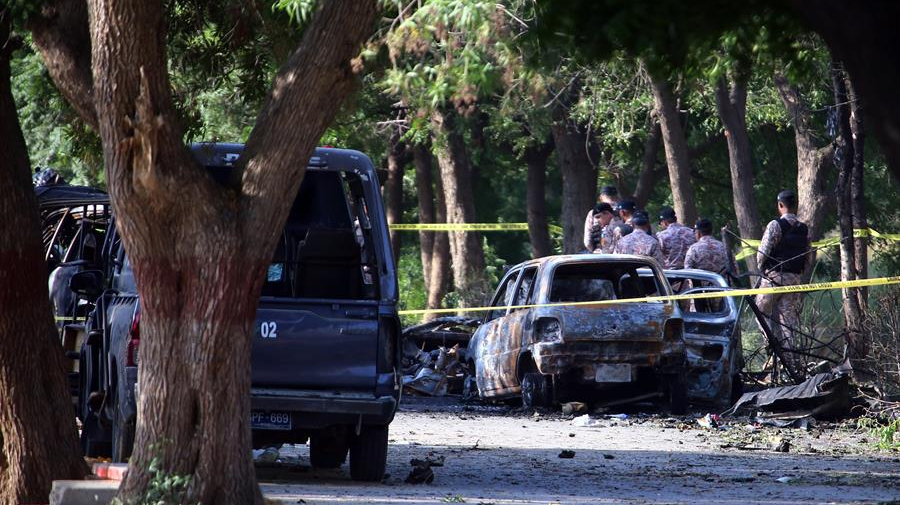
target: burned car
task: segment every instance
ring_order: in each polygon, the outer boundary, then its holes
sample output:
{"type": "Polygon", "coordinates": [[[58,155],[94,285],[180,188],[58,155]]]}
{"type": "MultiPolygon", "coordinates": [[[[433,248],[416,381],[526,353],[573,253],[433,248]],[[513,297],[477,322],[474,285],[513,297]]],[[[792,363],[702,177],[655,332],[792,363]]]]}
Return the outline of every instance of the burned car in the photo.
{"type": "Polygon", "coordinates": [[[600,405],[612,405],[641,400],[659,400],[674,413],[684,413],[687,407],[686,356],[681,311],[674,301],[611,303],[607,302],[671,293],[670,285],[656,262],[644,256],[585,254],[546,257],[522,263],[510,269],[503,278],[490,304],[495,309],[487,312],[483,322],[469,343],[467,355],[480,398],[505,399],[521,396],[524,406],[546,406],[569,399],[585,399],[600,405]],[[593,301],[608,303],[565,305],[593,301]],[[642,270],[653,274],[641,276],[642,270]]]}
{"type": "MultiPolygon", "coordinates": [[[[732,404],[742,393],[741,371],[743,367],[743,359],[738,309],[733,297],[679,300],[683,319],[688,363],[687,379],[688,387],[688,396],[692,403],[702,403],[720,406],[732,404]]],[[[728,283],[722,276],[708,271],[687,269],[683,270],[665,270],[664,273],[675,293],[687,295],[692,293],[715,292],[730,289],[728,283]]],[[[646,277],[654,275],[649,269],[640,273],[646,277]]]]}

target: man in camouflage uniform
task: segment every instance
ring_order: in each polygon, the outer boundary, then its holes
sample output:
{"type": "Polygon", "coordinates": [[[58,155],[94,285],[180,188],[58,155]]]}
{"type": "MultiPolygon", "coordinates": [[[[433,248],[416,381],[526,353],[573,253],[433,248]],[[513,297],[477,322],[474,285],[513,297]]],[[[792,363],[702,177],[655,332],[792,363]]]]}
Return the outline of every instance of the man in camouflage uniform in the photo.
{"type": "Polygon", "coordinates": [[[618,254],[635,254],[647,256],[653,258],[662,266],[665,260],[662,254],[659,243],[656,239],[649,234],[650,229],[649,218],[646,212],[642,211],[635,211],[631,219],[631,225],[634,229],[631,233],[618,239],[615,247],[614,252],[618,254]]]}
{"type": "Polygon", "coordinates": [[[660,245],[662,253],[665,259],[664,268],[671,269],[680,269],[684,267],[685,255],[689,247],[695,243],[696,239],[692,230],[678,222],[675,211],[670,207],[664,207],[660,210],[659,217],[660,230],[656,235],[660,245]]]}
{"type": "Polygon", "coordinates": [[[702,269],[722,275],[727,271],[729,259],[725,245],[711,236],[713,228],[711,221],[707,219],[699,219],[694,226],[696,242],[688,248],[683,264],[685,269],[702,269]]]}
{"type": "MultiPolygon", "coordinates": [[[[761,288],[795,285],[801,284],[803,274],[811,252],[807,226],[798,220],[796,213],[798,203],[796,193],[786,190],[779,193],[777,197],[777,206],[780,217],[769,222],[762,237],[757,256],[757,261],[762,275],[761,288]]],[[[755,301],[761,312],[767,316],[771,327],[779,337],[786,359],[790,360],[798,372],[803,372],[803,358],[792,352],[797,346],[796,332],[799,328],[802,305],[802,293],[772,293],[756,295],[755,301]]]]}
{"type": "MultiPolygon", "coordinates": [[[[598,199],[598,205],[602,204],[606,204],[610,206],[612,215],[612,219],[606,226],[610,226],[610,234],[616,225],[622,223],[622,221],[617,212],[616,208],[619,202],[617,189],[613,186],[604,186],[601,190],[598,199]]],[[[596,225],[595,214],[596,205],[587,214],[584,225],[583,240],[586,250],[594,252],[599,252],[592,248],[591,237],[596,225]]],[[[602,252],[611,252],[611,249],[602,252]]]]}
{"type": "Polygon", "coordinates": [[[612,207],[607,203],[599,203],[594,206],[593,213],[594,224],[591,230],[589,242],[584,243],[589,252],[597,253],[611,253],[611,249],[610,244],[613,227],[610,225],[615,215],[612,207]]]}

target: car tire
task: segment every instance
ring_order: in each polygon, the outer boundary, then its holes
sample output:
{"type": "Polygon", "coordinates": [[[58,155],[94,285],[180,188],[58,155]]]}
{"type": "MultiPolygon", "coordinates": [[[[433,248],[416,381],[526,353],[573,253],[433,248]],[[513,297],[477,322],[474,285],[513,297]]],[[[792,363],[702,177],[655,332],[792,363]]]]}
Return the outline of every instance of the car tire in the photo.
{"type": "Polygon", "coordinates": [[[127,423],[120,412],[119,406],[117,403],[114,408],[112,427],[112,453],[111,458],[114,463],[122,463],[127,462],[131,455],[133,450],[135,434],[135,427],[133,423],[127,423]]]}
{"type": "Polygon", "coordinates": [[[310,463],[313,467],[318,468],[332,469],[339,468],[346,460],[349,448],[346,438],[335,436],[332,434],[317,434],[310,437],[309,445],[310,449],[310,463]]]}
{"type": "Polygon", "coordinates": [[[522,403],[525,408],[547,408],[551,407],[553,402],[552,393],[552,386],[547,376],[539,373],[526,373],[523,378],[521,384],[522,403]]]}
{"type": "Polygon", "coordinates": [[[359,435],[352,437],[349,449],[350,469],[351,478],[356,481],[377,482],[383,479],[386,467],[388,440],[388,425],[369,425],[362,426],[359,435]]]}
{"type": "Polygon", "coordinates": [[[668,377],[668,402],[670,412],[675,415],[683,415],[688,413],[688,398],[687,385],[684,374],[673,374],[668,377]]]}

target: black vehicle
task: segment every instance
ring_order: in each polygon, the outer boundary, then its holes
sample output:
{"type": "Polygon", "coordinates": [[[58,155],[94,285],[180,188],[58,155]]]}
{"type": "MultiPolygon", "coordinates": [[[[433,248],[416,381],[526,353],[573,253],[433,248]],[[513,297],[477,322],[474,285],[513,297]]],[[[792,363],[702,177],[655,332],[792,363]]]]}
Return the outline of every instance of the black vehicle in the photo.
{"type": "MultiPolygon", "coordinates": [[[[389,428],[399,401],[400,389],[396,370],[400,326],[396,308],[398,293],[396,275],[375,167],[362,152],[320,147],[314,153],[271,263],[263,289],[252,346],[251,422],[254,447],[309,441],[312,466],[331,468],[341,467],[349,455],[351,476],[357,480],[380,480],[384,475],[389,428]]],[[[83,270],[71,276],[70,288],[86,299],[96,299],[95,307],[82,327],[73,324],[71,330],[81,334],[79,358],[78,415],[83,423],[82,441],[86,454],[93,456],[110,455],[116,462],[128,459],[134,440],[140,340],[140,302],[129,262],[112,219],[105,236],[100,270],[83,270]]],[[[196,144],[193,153],[218,181],[235,177],[234,165],[244,146],[237,144],[196,144]]]]}

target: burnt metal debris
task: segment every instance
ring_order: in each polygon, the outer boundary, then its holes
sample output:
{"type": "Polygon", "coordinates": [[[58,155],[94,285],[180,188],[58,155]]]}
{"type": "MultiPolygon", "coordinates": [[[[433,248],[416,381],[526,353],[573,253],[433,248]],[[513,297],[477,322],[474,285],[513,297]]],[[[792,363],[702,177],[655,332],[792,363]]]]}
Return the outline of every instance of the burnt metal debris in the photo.
{"type": "Polygon", "coordinates": [[[768,389],[744,394],[726,414],[733,414],[743,411],[755,411],[760,419],[778,420],[783,422],[776,425],[793,425],[795,421],[809,418],[822,419],[835,419],[846,415],[851,407],[849,375],[841,370],[818,374],[799,384],[768,389]]]}
{"type": "Polygon", "coordinates": [[[402,334],[402,381],[405,391],[409,393],[430,396],[441,396],[464,393],[464,384],[468,371],[465,358],[466,346],[473,333],[480,323],[477,319],[461,317],[444,317],[405,329],[402,334]]]}

